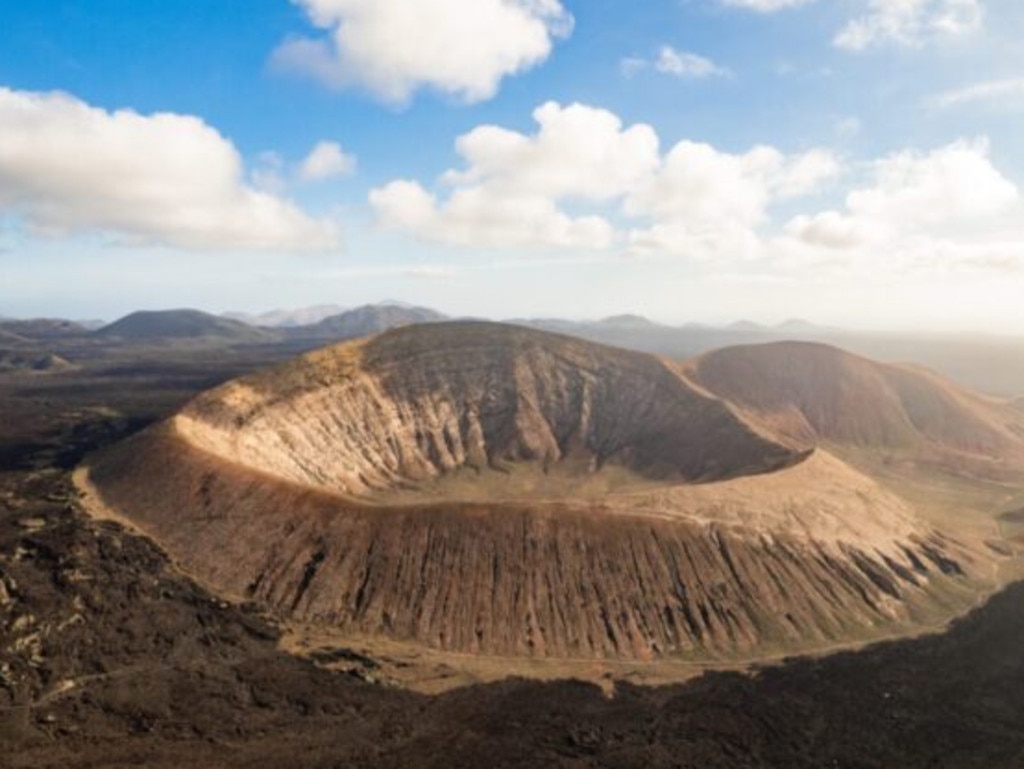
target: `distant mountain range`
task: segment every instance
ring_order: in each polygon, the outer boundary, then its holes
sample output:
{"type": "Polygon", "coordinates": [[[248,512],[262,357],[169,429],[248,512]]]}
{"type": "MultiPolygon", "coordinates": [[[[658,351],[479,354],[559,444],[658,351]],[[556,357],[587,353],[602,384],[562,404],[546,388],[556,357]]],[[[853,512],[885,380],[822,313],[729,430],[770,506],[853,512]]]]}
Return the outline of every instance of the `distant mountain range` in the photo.
{"type": "MultiPolygon", "coordinates": [[[[844,330],[793,318],[777,325],[761,325],[748,320],[717,326],[692,323],[680,326],[663,325],[637,314],[621,314],[597,320],[584,321],[549,318],[516,318],[506,322],[682,360],[724,347],[792,340],[826,343],[882,361],[911,362],[927,366],[971,388],[999,395],[1024,394],[1024,336],[892,334],[844,330]]],[[[138,311],[93,332],[83,324],[59,319],[0,320],[0,347],[12,348],[22,344],[49,350],[57,342],[115,341],[126,344],[166,344],[213,347],[258,344],[286,344],[291,349],[302,350],[407,325],[434,322],[450,319],[436,310],[393,302],[383,302],[328,314],[336,305],[324,305],[296,310],[278,310],[251,318],[278,325],[256,325],[240,320],[241,315],[219,316],[195,310],[138,311]]]]}
{"type": "Polygon", "coordinates": [[[338,340],[370,335],[403,326],[424,323],[431,323],[446,320],[447,316],[429,308],[384,304],[359,307],[324,319],[313,325],[289,329],[293,336],[299,338],[338,340]]]}
{"type": "Polygon", "coordinates": [[[69,320],[57,318],[40,318],[19,320],[5,318],[0,321],[0,340],[5,335],[13,335],[24,340],[49,340],[87,334],[90,329],[81,323],[69,320]]]}
{"type": "MultiPolygon", "coordinates": [[[[331,315],[316,322],[302,325],[256,326],[231,317],[215,315],[192,309],[134,312],[91,333],[92,338],[135,343],[172,343],[212,345],[238,345],[289,342],[311,346],[372,334],[400,326],[444,320],[445,316],[431,309],[387,304],[365,306],[331,315]]],[[[314,316],[325,308],[290,313],[292,319],[307,315],[314,316]]]]}
{"type": "Polygon", "coordinates": [[[240,312],[232,312],[224,313],[223,317],[243,322],[250,325],[275,328],[285,328],[315,324],[327,318],[343,313],[347,308],[334,304],[325,304],[297,309],[277,309],[259,314],[255,314],[240,312]]]}
{"type": "MultiPolygon", "coordinates": [[[[295,309],[277,309],[262,313],[229,312],[223,313],[222,317],[240,321],[254,326],[286,329],[317,325],[323,321],[353,312],[365,316],[380,308],[385,316],[396,310],[410,310],[427,315],[441,316],[440,313],[399,301],[386,300],[378,303],[352,308],[334,304],[323,304],[295,309]]],[[[386,326],[376,329],[383,331],[386,326]]]]}

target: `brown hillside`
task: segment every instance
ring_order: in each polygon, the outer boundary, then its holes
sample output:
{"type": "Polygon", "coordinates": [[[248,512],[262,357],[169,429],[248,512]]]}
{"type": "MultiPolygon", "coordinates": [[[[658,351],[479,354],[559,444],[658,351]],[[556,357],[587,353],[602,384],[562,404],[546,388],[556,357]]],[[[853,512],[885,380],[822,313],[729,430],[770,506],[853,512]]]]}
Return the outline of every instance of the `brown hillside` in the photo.
{"type": "Polygon", "coordinates": [[[728,659],[815,648],[890,634],[957,609],[989,568],[979,554],[925,527],[910,506],[822,449],[810,453],[684,379],[673,366],[657,358],[515,327],[462,323],[412,327],[306,355],[291,364],[237,380],[199,397],[176,417],[97,458],[90,467],[92,506],[124,517],[161,542],[188,571],[225,593],[257,600],[283,615],[360,637],[397,639],[451,651],[509,656],[728,659]]]}
{"type": "Polygon", "coordinates": [[[822,344],[784,342],[771,344],[734,347],[716,351],[687,362],[683,368],[688,377],[711,392],[754,413],[783,434],[803,440],[905,451],[927,458],[960,457],[976,468],[975,460],[1016,467],[1024,466],[1024,436],[1020,414],[1006,404],[967,392],[931,372],[913,367],[881,364],[822,344]]]}

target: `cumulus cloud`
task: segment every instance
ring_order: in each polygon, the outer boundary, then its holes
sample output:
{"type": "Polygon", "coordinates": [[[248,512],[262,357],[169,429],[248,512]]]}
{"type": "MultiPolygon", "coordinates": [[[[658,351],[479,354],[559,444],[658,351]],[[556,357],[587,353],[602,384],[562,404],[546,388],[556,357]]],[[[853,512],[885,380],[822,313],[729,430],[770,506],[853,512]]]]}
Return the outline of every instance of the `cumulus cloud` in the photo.
{"type": "Polygon", "coordinates": [[[443,185],[453,190],[444,201],[415,181],[399,180],[372,192],[370,201],[384,225],[407,230],[427,239],[456,244],[499,247],[521,246],[602,248],[611,245],[613,227],[598,214],[571,216],[559,206],[564,201],[597,203],[613,200],[638,184],[658,166],[658,139],[652,128],[643,124],[625,128],[618,117],[607,111],[576,104],[565,107],[549,102],[533,112],[539,131],[530,136],[495,126],[481,126],[456,140],[456,150],[465,162],[464,169],[448,171],[442,178],[443,185]]]}
{"type": "Polygon", "coordinates": [[[532,112],[539,130],[532,136],[489,125],[479,127],[458,139],[456,145],[457,153],[467,161],[467,170],[446,174],[445,181],[455,184],[480,183],[503,192],[592,200],[603,200],[615,197],[636,184],[658,165],[658,138],[651,126],[639,124],[625,128],[619,117],[609,111],[576,103],[565,107],[549,101],[532,112]]]}
{"type": "Polygon", "coordinates": [[[807,158],[787,159],[775,148],[760,146],[740,155],[722,152],[707,144],[683,140],[675,145],[666,156],[663,167],[626,200],[626,211],[634,216],[641,215],[663,220],[732,221],[747,226],[756,225],[764,219],[768,203],[775,198],[796,195],[832,174],[837,168],[837,162],[823,151],[807,158]]]}
{"type": "Polygon", "coordinates": [[[857,51],[876,45],[888,42],[906,46],[918,46],[932,40],[961,37],[982,28],[984,16],[984,6],[981,0],[868,0],[868,8],[865,14],[850,21],[834,38],[834,44],[840,48],[857,51]]]}
{"type": "Polygon", "coordinates": [[[632,217],[643,217],[655,222],[649,228],[634,229],[629,236],[634,252],[668,252],[705,257],[720,255],[752,256],[758,241],[755,230],[767,221],[769,207],[775,203],[809,194],[840,173],[841,164],[829,151],[815,150],[789,157],[774,148],[761,145],[743,154],[729,154],[709,145],[684,140],[676,144],[666,156],[661,169],[626,199],[624,211],[632,217]]]}
{"type": "Polygon", "coordinates": [[[304,9],[312,23],[326,34],[318,38],[301,38],[285,41],[273,55],[279,67],[309,74],[333,87],[362,86],[388,102],[405,103],[418,88],[426,86],[473,103],[494,97],[504,77],[524,72],[547,59],[556,40],[570,35],[574,21],[558,0],[292,0],[304,9]]]}
{"type": "Polygon", "coordinates": [[[1020,263],[1024,252],[1024,230],[1019,223],[1024,212],[1019,188],[992,165],[987,140],[959,141],[928,153],[901,151],[870,164],[870,182],[847,193],[844,209],[794,217],[785,227],[786,237],[778,246],[811,259],[833,259],[844,254],[847,264],[888,269],[895,266],[903,268],[950,269],[967,266],[981,269],[1011,262],[1020,263]],[[889,264],[877,265],[882,258],[889,264]]]}
{"type": "Polygon", "coordinates": [[[993,165],[987,139],[962,140],[927,152],[907,149],[853,167],[825,148],[789,154],[767,145],[736,153],[684,138],[663,152],[657,134],[645,124],[626,126],[614,113],[584,105],[547,103],[535,110],[536,131],[526,134],[491,125],[480,126],[455,141],[461,165],[442,174],[434,185],[410,179],[399,179],[372,191],[369,198],[380,224],[425,240],[474,248],[566,250],[575,249],[641,256],[671,256],[723,265],[753,259],[782,273],[804,270],[809,263],[851,271],[893,272],[1004,268],[1024,264],[1024,200],[1018,187],[993,165]],[[818,201],[844,190],[843,204],[831,209],[818,201]]]}
{"type": "Polygon", "coordinates": [[[975,219],[1000,213],[1017,200],[1018,195],[1015,185],[994,167],[989,156],[989,143],[985,138],[971,141],[959,141],[926,154],[915,151],[902,151],[873,163],[875,183],[872,187],[851,192],[847,200],[850,211],[856,215],[915,225],[933,225],[960,219],[975,219]]]}
{"type": "Polygon", "coordinates": [[[607,248],[612,242],[613,227],[601,216],[572,217],[560,210],[554,201],[538,196],[514,196],[498,197],[485,188],[475,187],[458,190],[443,203],[416,182],[396,181],[371,192],[370,201],[382,221],[389,226],[410,231],[422,238],[452,245],[498,248],[607,248]]]}
{"type": "Polygon", "coordinates": [[[455,145],[465,167],[444,173],[440,186],[451,191],[445,198],[414,180],[398,180],[371,192],[370,201],[382,224],[428,240],[477,247],[607,248],[620,243],[638,250],[683,251],[690,246],[714,241],[749,242],[754,229],[764,221],[770,204],[806,194],[839,173],[839,160],[822,149],[790,157],[770,147],[759,147],[739,156],[719,151],[709,145],[682,141],[663,156],[654,129],[642,124],[627,127],[611,112],[578,104],[564,106],[548,102],[533,113],[539,129],[531,136],[494,126],[482,126],[459,138],[455,145]],[[634,221],[637,230],[619,234],[611,222],[619,217],[634,221]]]}
{"type": "Polygon", "coordinates": [[[342,149],[340,145],[334,142],[324,141],[317,143],[298,167],[298,177],[304,181],[319,181],[335,177],[348,175],[354,172],[356,165],[356,159],[342,149]]]}
{"type": "Polygon", "coordinates": [[[127,242],[158,243],[189,249],[327,250],[340,246],[340,234],[335,224],[310,217],[290,201],[246,183],[243,161],[232,143],[197,117],[166,113],[144,115],[128,110],[104,111],[65,94],[21,92],[0,87],[0,211],[22,218],[29,227],[42,234],[62,235],[82,231],[103,231],[127,242]]]}

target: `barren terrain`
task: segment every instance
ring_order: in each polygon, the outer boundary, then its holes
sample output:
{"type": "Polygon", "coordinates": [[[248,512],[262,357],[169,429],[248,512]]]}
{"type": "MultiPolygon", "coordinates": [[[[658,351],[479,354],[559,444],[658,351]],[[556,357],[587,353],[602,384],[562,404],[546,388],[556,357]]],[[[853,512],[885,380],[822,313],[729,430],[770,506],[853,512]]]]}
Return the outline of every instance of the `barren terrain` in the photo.
{"type": "MultiPolygon", "coordinates": [[[[1016,769],[1024,760],[1024,665],[1024,589],[1008,589],[945,633],[874,646],[860,652],[787,662],[755,674],[709,673],[687,684],[648,688],[618,682],[611,699],[597,686],[568,682],[535,683],[513,680],[426,697],[372,683],[384,665],[340,646],[320,648],[313,663],[277,651],[278,630],[245,604],[224,603],[181,574],[151,543],[115,525],[93,522],[79,510],[68,472],[88,453],[177,410],[190,395],[267,359],[261,351],[251,360],[163,358],[159,370],[119,363],[103,371],[8,377],[0,383],[0,484],[0,563],[5,599],[0,607],[0,729],[4,767],[236,766],[241,767],[609,767],[798,767],[1016,769]],[[343,667],[352,672],[332,673],[320,666],[343,667]]],[[[978,500],[954,484],[942,488],[959,501],[978,500]]],[[[1017,526],[1019,505],[1004,510],[1008,527],[1017,526]]],[[[608,667],[605,692],[616,673],[608,667]]]]}

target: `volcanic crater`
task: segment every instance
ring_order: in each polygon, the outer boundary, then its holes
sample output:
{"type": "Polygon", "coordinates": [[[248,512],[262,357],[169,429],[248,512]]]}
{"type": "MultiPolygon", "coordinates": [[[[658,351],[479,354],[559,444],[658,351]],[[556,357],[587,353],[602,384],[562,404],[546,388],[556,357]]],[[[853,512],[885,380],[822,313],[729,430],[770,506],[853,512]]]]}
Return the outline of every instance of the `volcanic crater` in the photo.
{"type": "MultiPolygon", "coordinates": [[[[757,356],[679,363],[547,333],[497,324],[460,322],[408,327],[318,351],[206,392],[173,417],[91,460],[87,479],[94,506],[124,518],[159,542],[184,569],[225,595],[255,600],[284,617],[361,638],[381,638],[440,650],[515,658],[735,660],[824,648],[895,634],[958,612],[990,576],[990,553],[930,524],[910,503],[840,457],[844,433],[776,380],[814,375],[821,350],[785,351],[811,363],[766,370],[757,356]],[[776,388],[774,396],[754,397],[760,381],[776,388]]],[[[900,425],[855,439],[896,438],[905,446],[968,452],[997,464],[1017,462],[1020,440],[998,412],[970,412],[978,427],[965,444],[948,446],[949,414],[933,432],[904,420],[886,394],[884,418],[900,425]]],[[[836,391],[871,395],[856,377],[842,376],[836,391]]],[[[943,400],[931,390],[913,403],[943,400]]]]}

